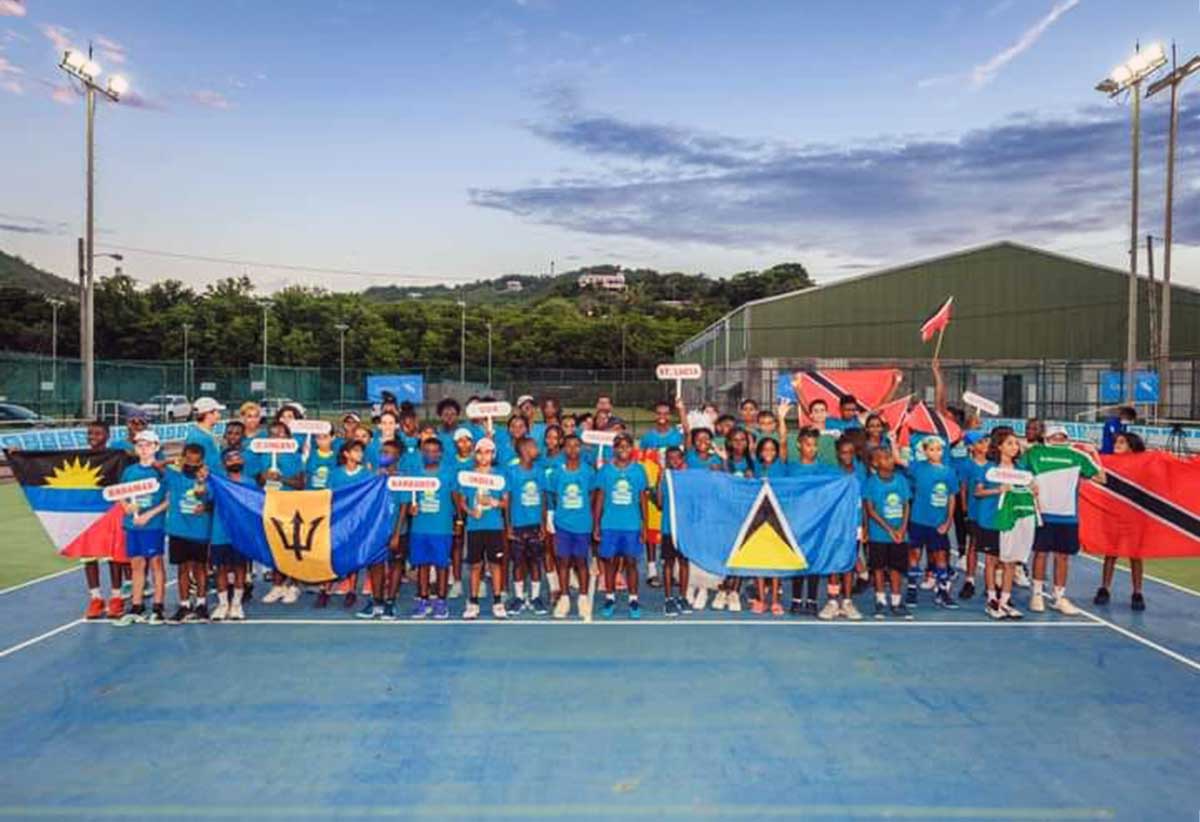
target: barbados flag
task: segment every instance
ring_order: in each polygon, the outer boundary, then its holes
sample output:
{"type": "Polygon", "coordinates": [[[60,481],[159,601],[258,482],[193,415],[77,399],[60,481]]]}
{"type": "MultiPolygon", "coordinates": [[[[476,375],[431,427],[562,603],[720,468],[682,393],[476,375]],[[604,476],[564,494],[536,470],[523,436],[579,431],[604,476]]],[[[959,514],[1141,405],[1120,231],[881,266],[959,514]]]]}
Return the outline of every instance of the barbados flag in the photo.
{"type": "Polygon", "coordinates": [[[386,478],[381,477],[333,490],[288,491],[264,490],[231,482],[219,476],[210,476],[208,483],[215,505],[215,516],[219,516],[233,546],[245,556],[297,580],[316,583],[339,578],[359,569],[385,560],[395,520],[390,508],[386,478]]]}
{"type": "Polygon", "coordinates": [[[125,452],[115,449],[93,450],[26,451],[22,450],[5,450],[6,458],[31,508],[56,549],[65,556],[84,558],[113,557],[124,560],[124,546],[120,506],[104,499],[103,489],[120,481],[121,473],[130,460],[125,452]]]}
{"type": "Polygon", "coordinates": [[[672,532],[679,550],[693,563],[716,575],[781,577],[802,574],[831,574],[852,570],[857,556],[857,534],[860,523],[860,492],[855,476],[833,473],[782,479],[748,479],[711,471],[666,471],[672,532]]]}

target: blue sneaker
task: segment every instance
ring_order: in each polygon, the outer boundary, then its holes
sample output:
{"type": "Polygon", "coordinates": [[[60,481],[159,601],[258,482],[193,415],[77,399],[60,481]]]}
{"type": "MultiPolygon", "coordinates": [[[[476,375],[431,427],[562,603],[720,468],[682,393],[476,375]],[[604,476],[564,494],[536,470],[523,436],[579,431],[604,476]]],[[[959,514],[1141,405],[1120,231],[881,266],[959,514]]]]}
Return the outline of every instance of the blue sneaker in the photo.
{"type": "Polygon", "coordinates": [[[522,600],[515,597],[509,599],[505,605],[505,610],[510,617],[519,615],[524,608],[524,604],[522,600]]]}
{"type": "Polygon", "coordinates": [[[680,613],[685,615],[693,613],[693,607],[686,596],[677,596],[675,599],[676,604],[680,613]]]}
{"type": "Polygon", "coordinates": [[[384,604],[382,614],[379,618],[384,621],[396,621],[397,617],[396,610],[394,602],[389,601],[384,604]]]}
{"type": "Polygon", "coordinates": [[[436,620],[445,620],[449,618],[449,610],[445,599],[434,599],[432,606],[432,618],[436,620]]]}
{"type": "Polygon", "coordinates": [[[615,610],[615,599],[606,599],[602,607],[602,616],[606,619],[610,619],[613,617],[615,610]]]}
{"type": "Polygon", "coordinates": [[[629,619],[637,620],[641,618],[641,610],[639,600],[633,600],[629,602],[629,619]]]}
{"type": "Polygon", "coordinates": [[[910,585],[906,587],[904,605],[916,607],[918,603],[918,587],[914,585],[910,585]]]}
{"type": "Polygon", "coordinates": [[[680,614],[679,606],[673,597],[668,597],[664,603],[664,615],[667,617],[678,617],[680,614]]]}
{"type": "Polygon", "coordinates": [[[538,615],[545,615],[549,613],[547,606],[540,596],[534,597],[532,601],[526,604],[526,608],[531,610],[538,615]]]}
{"type": "Polygon", "coordinates": [[[423,619],[430,614],[430,605],[428,599],[417,598],[414,603],[414,607],[410,613],[410,619],[423,619]]]}
{"type": "Polygon", "coordinates": [[[356,618],[368,620],[375,618],[374,602],[368,599],[364,605],[364,607],[355,614],[356,618]]]}

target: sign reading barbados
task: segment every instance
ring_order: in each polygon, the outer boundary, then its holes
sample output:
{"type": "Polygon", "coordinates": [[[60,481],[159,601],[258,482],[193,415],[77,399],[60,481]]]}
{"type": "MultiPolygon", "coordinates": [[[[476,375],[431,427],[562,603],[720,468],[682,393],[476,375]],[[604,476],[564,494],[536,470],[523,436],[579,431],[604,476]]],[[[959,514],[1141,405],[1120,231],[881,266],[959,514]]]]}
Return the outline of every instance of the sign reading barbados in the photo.
{"type": "Polygon", "coordinates": [[[215,475],[208,480],[216,505],[215,511],[239,552],[290,577],[305,582],[321,582],[335,579],[386,559],[389,541],[395,522],[395,511],[390,505],[387,478],[379,477],[334,490],[306,491],[267,491],[234,483],[215,475]]]}
{"type": "Polygon", "coordinates": [[[691,562],[716,575],[781,577],[802,574],[824,575],[852,570],[857,554],[857,533],[862,515],[859,487],[853,475],[829,474],[769,480],[740,478],[711,470],[666,471],[671,530],[678,548],[691,562]]]}

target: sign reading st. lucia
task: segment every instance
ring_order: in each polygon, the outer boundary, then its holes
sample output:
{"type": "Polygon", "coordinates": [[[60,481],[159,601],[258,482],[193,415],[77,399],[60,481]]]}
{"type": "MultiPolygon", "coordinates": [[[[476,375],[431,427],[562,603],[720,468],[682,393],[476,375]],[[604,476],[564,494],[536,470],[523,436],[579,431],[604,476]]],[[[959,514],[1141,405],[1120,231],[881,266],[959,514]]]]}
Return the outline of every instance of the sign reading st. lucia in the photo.
{"type": "Polygon", "coordinates": [[[712,471],[665,471],[672,533],[679,549],[693,563],[715,575],[784,577],[800,574],[832,574],[852,570],[857,556],[857,538],[860,522],[860,491],[853,475],[829,474],[770,480],[741,478],[712,471]]]}

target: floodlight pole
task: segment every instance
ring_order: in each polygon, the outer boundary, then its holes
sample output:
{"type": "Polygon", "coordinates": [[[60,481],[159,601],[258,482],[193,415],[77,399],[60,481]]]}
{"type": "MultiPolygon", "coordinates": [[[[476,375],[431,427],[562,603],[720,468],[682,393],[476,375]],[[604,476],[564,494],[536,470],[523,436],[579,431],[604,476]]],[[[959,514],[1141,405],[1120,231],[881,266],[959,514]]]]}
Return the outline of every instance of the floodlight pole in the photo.
{"type": "Polygon", "coordinates": [[[460,347],[460,386],[465,386],[465,343],[466,327],[465,323],[466,317],[466,302],[460,299],[457,303],[461,310],[460,347]]]}
{"type": "Polygon", "coordinates": [[[183,337],[183,387],[185,397],[191,397],[189,389],[188,356],[189,332],[191,327],[190,323],[182,323],[183,337]]]}
{"type": "Polygon", "coordinates": [[[335,326],[339,333],[340,339],[339,343],[340,355],[339,384],[339,412],[343,410],[345,405],[344,395],[345,381],[345,334],[349,327],[346,323],[340,323],[335,326]]]}
{"type": "Polygon", "coordinates": [[[1125,399],[1127,405],[1134,405],[1136,396],[1137,328],[1137,291],[1138,221],[1141,85],[1140,80],[1131,84],[1132,106],[1131,139],[1131,217],[1129,253],[1130,257],[1130,269],[1127,310],[1128,314],[1125,378],[1125,399]]]}

